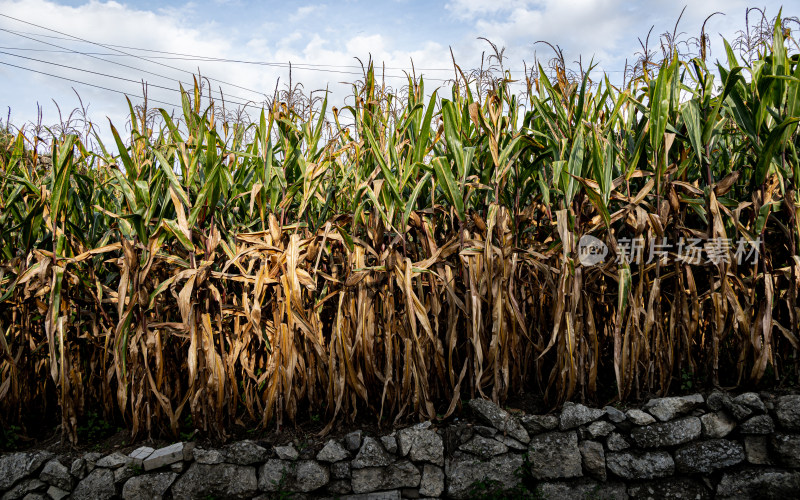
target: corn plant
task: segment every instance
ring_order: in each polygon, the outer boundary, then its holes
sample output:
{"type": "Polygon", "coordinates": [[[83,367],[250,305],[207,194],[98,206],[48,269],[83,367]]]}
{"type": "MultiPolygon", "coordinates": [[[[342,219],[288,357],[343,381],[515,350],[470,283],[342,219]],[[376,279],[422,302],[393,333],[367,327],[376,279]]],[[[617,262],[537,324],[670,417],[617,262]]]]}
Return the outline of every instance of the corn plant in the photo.
{"type": "Polygon", "coordinates": [[[179,434],[187,415],[201,431],[223,438],[234,424],[280,425],[323,412],[329,425],[365,413],[384,425],[406,419],[442,419],[459,410],[462,399],[482,397],[500,402],[519,392],[540,392],[554,405],[570,399],[622,400],[675,391],[687,376],[714,387],[797,381],[800,215],[797,123],[800,119],[800,65],[779,19],[757,56],[742,63],[728,44],[725,61],[710,70],[703,56],[687,59],[675,52],[619,89],[590,67],[576,78],[557,64],[555,74],[539,66],[521,94],[512,93],[508,73],[488,81],[460,71],[451,86],[426,93],[423,79],[410,77],[403,93],[383,87],[370,64],[345,107],[329,107],[327,97],[309,106],[276,101],[251,124],[229,121],[195,89],[182,90],[181,116],[160,110],[160,121],[130,102],[130,132],[123,135],[111,124],[114,147],[88,148],[77,135],[56,134],[47,152],[23,131],[0,139],[0,422],[25,426],[25,414],[57,406],[66,439],[76,442],[79,423],[92,411],[123,421],[133,434],[179,434]],[[681,258],[674,249],[634,262],[619,258],[632,243],[647,254],[668,241],[742,241],[759,256],[752,263],[736,260],[736,247],[705,248],[694,258],[681,258]],[[588,234],[610,247],[609,258],[596,266],[583,264],[578,243],[588,234]]]}

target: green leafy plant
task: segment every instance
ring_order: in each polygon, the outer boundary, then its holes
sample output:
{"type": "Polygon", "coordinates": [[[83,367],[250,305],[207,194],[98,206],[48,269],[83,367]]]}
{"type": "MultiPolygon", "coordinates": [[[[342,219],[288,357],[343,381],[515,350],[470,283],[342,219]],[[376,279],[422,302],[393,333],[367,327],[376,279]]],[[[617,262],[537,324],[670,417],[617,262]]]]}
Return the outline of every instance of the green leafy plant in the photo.
{"type": "Polygon", "coordinates": [[[8,427],[4,426],[0,431],[0,449],[9,450],[15,450],[19,446],[21,427],[14,425],[9,425],[8,427]]]}
{"type": "Polygon", "coordinates": [[[95,411],[89,411],[86,415],[83,425],[79,425],[77,431],[82,440],[92,443],[102,440],[116,433],[119,429],[115,426],[99,413],[95,411]]]}

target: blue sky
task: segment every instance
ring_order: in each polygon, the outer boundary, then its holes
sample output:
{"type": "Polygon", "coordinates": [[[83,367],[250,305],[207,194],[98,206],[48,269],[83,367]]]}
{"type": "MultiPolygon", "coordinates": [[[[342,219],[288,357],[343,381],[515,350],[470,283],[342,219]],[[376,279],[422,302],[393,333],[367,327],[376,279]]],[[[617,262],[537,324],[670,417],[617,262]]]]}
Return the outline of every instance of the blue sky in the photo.
{"type": "MultiPolygon", "coordinates": [[[[219,0],[190,2],[71,0],[0,0],[0,14],[42,26],[38,27],[0,16],[0,38],[0,61],[118,90],[134,96],[141,94],[141,79],[168,89],[149,88],[150,98],[177,103],[178,80],[191,81],[191,72],[199,69],[231,98],[257,101],[272,93],[279,77],[283,84],[289,79],[287,67],[170,59],[144,60],[62,36],[46,28],[98,43],[219,58],[294,64],[293,80],[302,82],[307,90],[331,88],[334,104],[349,88],[341,83],[357,78],[351,66],[369,57],[394,69],[386,72],[396,76],[411,68],[410,60],[431,80],[428,88],[451,76],[450,48],[463,68],[478,66],[481,53],[490,47],[477,37],[485,37],[506,48],[506,67],[520,76],[524,61],[531,63],[535,50],[544,62],[552,56],[550,50],[533,42],[544,39],[563,48],[567,61],[595,59],[615,83],[621,81],[625,60],[634,60],[639,37],[644,38],[653,25],[652,41],[657,43],[658,34],[671,30],[683,7],[688,6],[678,30],[696,37],[705,18],[717,10],[727,15],[712,17],[706,28],[718,55],[722,35],[731,40],[743,25],[747,2],[736,0],[710,0],[703,2],[612,0],[497,0],[491,3],[472,0],[446,0],[433,6],[421,1],[249,2],[242,0],[219,0]],[[105,61],[68,51],[91,52],[105,61]],[[131,80],[125,81],[90,73],[86,70],[131,80]],[[55,66],[47,62],[56,62],[76,69],[55,66]],[[324,65],[309,69],[301,65],[324,65]],[[180,72],[163,64],[187,71],[180,72]]],[[[4,123],[10,106],[12,124],[19,125],[36,119],[37,103],[42,106],[44,124],[59,121],[54,101],[66,112],[79,104],[73,86],[88,107],[89,118],[106,128],[106,116],[116,124],[124,124],[127,105],[119,94],[0,64],[0,115],[4,123]]],[[[766,7],[770,16],[777,14],[782,2],[762,1],[757,6],[766,7]]],[[[125,53],[148,57],[159,54],[126,48],[125,53]]],[[[403,80],[391,77],[386,81],[399,86],[403,80]]]]}

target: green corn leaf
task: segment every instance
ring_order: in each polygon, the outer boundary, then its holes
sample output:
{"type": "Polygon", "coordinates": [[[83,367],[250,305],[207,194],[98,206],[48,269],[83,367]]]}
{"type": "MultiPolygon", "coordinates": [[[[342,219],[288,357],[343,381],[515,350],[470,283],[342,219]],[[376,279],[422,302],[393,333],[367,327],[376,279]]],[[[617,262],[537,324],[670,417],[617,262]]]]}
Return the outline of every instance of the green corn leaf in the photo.
{"type": "Polygon", "coordinates": [[[697,99],[691,99],[685,103],[681,111],[682,116],[687,129],[687,134],[691,144],[697,156],[698,162],[702,164],[703,159],[702,132],[703,128],[700,122],[700,113],[697,99]]]}
{"type": "Polygon", "coordinates": [[[437,181],[442,188],[449,203],[456,208],[457,215],[460,221],[465,221],[465,212],[463,200],[460,189],[459,189],[447,159],[442,157],[436,157],[431,162],[437,181]]]}
{"type": "Polygon", "coordinates": [[[784,145],[784,137],[787,127],[800,121],[800,117],[792,117],[787,119],[782,123],[777,126],[771,131],[760,152],[753,179],[756,186],[760,185],[764,183],[768,174],[773,158],[784,145]]]}
{"type": "Polygon", "coordinates": [[[578,132],[574,139],[568,160],[566,166],[566,173],[569,177],[566,183],[565,192],[565,200],[568,205],[571,204],[578,187],[575,180],[576,177],[582,177],[582,171],[584,159],[584,153],[585,145],[583,127],[579,127],[578,132]]]}
{"type": "Polygon", "coordinates": [[[423,188],[427,187],[428,183],[431,178],[431,173],[427,171],[416,185],[405,205],[405,209],[403,215],[401,230],[405,230],[411,213],[416,205],[416,201],[423,188]]]}
{"type": "Polygon", "coordinates": [[[74,145],[77,137],[73,135],[68,135],[65,139],[63,143],[58,146],[54,160],[54,167],[56,170],[51,187],[51,217],[53,221],[58,221],[62,211],[66,210],[73,166],[74,145]]]}

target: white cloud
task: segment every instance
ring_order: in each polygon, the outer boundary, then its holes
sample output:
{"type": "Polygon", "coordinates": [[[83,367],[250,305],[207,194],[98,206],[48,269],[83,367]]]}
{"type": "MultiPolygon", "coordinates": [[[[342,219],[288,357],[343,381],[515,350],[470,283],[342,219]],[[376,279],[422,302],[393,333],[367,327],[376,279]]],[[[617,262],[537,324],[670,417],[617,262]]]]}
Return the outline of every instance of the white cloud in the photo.
{"type": "Polygon", "coordinates": [[[489,2],[480,0],[453,0],[447,3],[446,7],[458,17],[466,19],[487,15],[493,15],[502,12],[507,12],[517,8],[527,8],[539,2],[524,0],[497,0],[489,2]]]}
{"type": "Polygon", "coordinates": [[[290,20],[293,22],[297,22],[318,13],[324,9],[325,9],[325,5],[309,5],[298,8],[296,12],[291,16],[290,20]]]}

